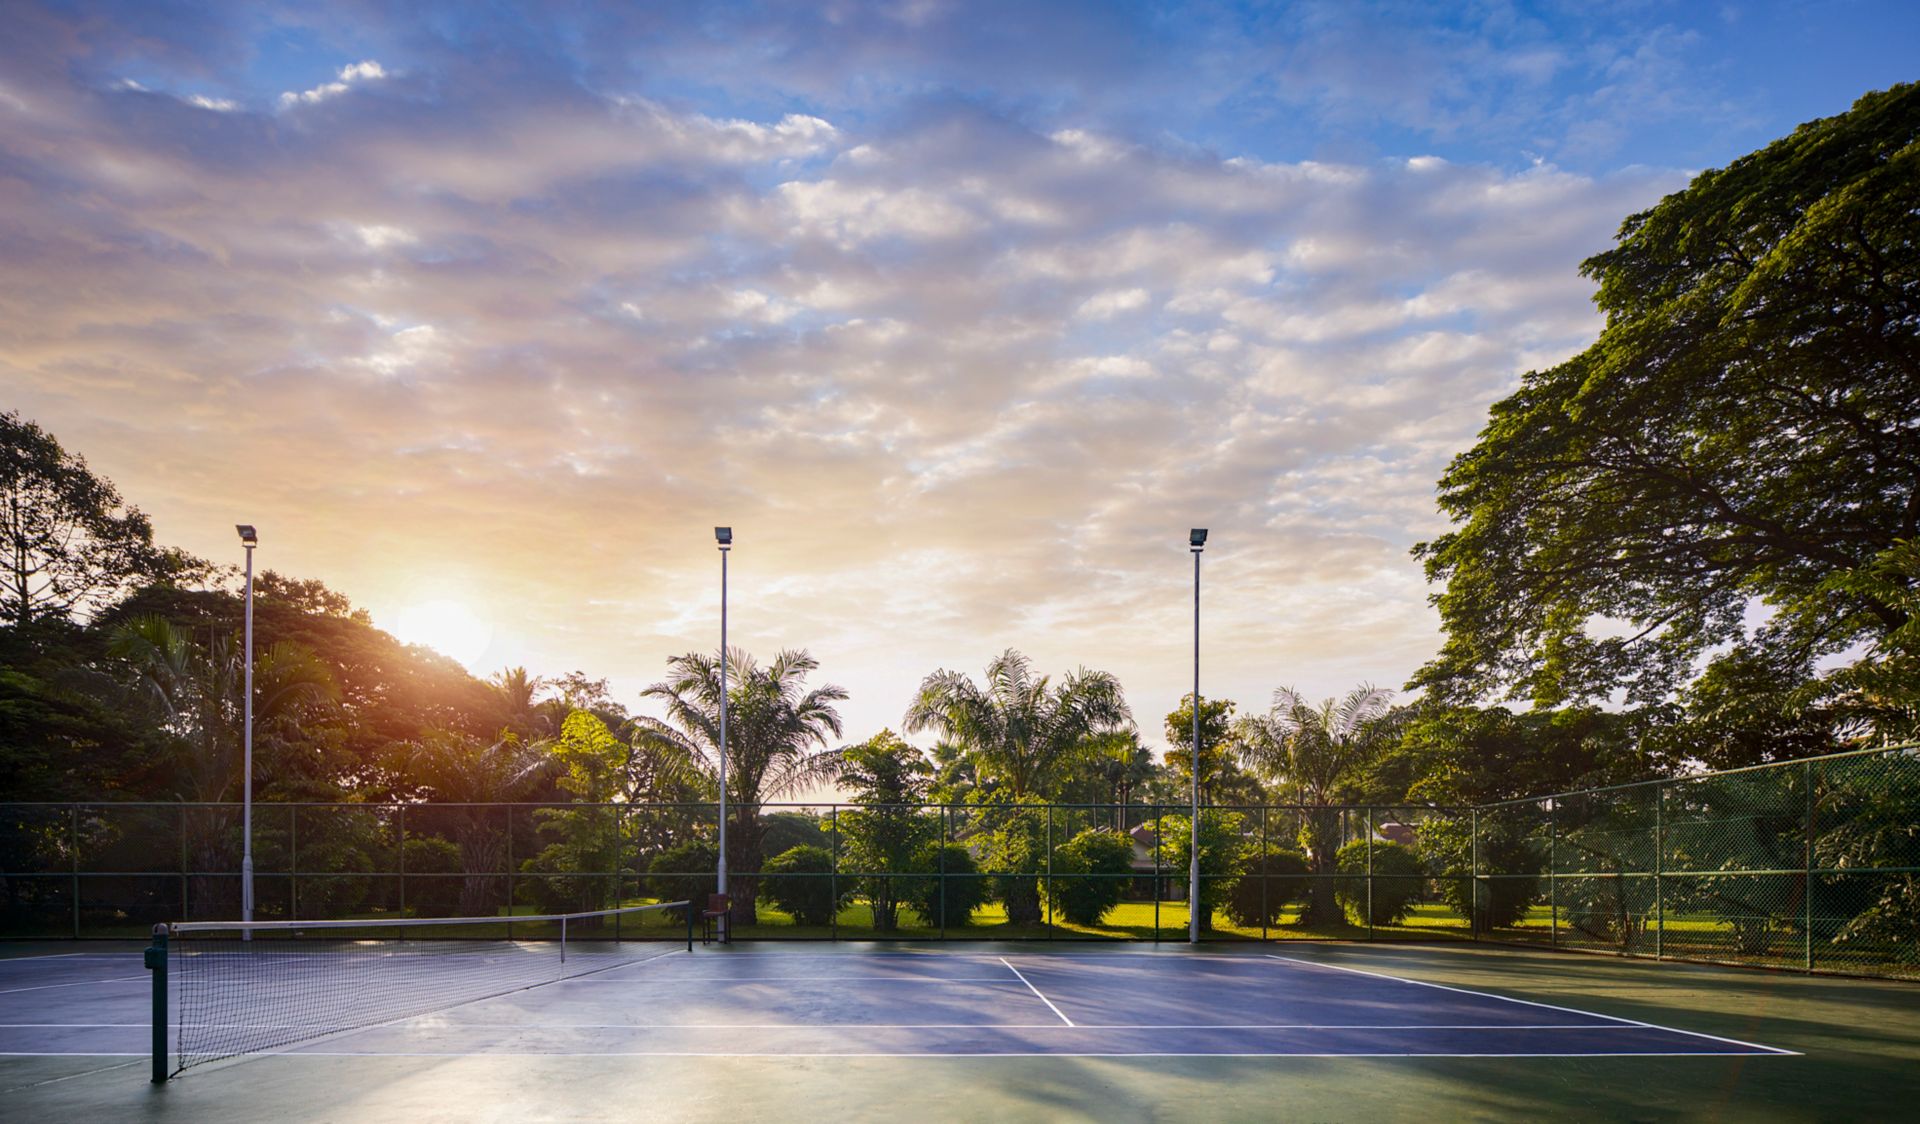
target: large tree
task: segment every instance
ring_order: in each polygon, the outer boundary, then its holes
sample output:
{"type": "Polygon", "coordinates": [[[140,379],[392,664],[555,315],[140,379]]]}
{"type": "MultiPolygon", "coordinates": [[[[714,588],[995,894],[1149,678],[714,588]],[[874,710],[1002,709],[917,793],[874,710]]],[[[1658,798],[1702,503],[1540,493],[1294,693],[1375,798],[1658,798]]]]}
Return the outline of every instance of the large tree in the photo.
{"type": "Polygon", "coordinates": [[[1026,656],[1010,648],[988,664],[984,689],[963,673],[941,669],[925,677],[902,723],[908,733],[931,729],[970,756],[980,777],[999,781],[1011,798],[1054,797],[1080,763],[1092,758],[1126,753],[1126,746],[1106,736],[1130,729],[1133,722],[1118,681],[1111,673],[1080,669],[1055,687],[1048,676],[1035,676],[1026,656]]]}
{"type": "Polygon", "coordinates": [[[1315,873],[1306,918],[1321,924],[1339,919],[1331,876],[1336,871],[1339,840],[1337,804],[1349,801],[1362,769],[1399,742],[1407,711],[1393,709],[1387,690],[1362,684],[1344,697],[1312,705],[1292,687],[1276,689],[1269,714],[1243,717],[1235,728],[1241,761],[1274,784],[1282,800],[1303,806],[1299,841],[1315,873]]]}
{"type": "MultiPolygon", "coordinates": [[[[808,690],[804,680],[819,664],[803,650],[785,650],[764,667],[740,648],[727,651],[727,794],[729,802],[727,853],[735,922],[746,926],[757,923],[755,904],[766,824],[759,811],[763,802],[833,778],[838,769],[838,754],[826,749],[829,735],[840,736],[842,723],[834,704],[849,697],[844,689],[831,684],[808,690]]],[[[704,653],[688,653],[668,660],[670,676],[642,693],[665,704],[667,720],[643,716],[633,719],[636,745],[684,761],[706,775],[717,793],[721,684],[720,656],[704,653]]]]}
{"type": "Polygon", "coordinates": [[[1551,705],[1620,696],[1638,704],[1669,700],[1694,677],[1705,657],[1766,663],[1770,679],[1814,677],[1818,661],[1859,644],[1881,644],[1909,621],[1901,597],[1848,580],[1920,535],[1920,137],[1920,85],[1866,95],[1846,114],[1810,123],[1760,151],[1710,172],[1622,225],[1617,246],[1584,263],[1607,321],[1597,343],[1561,365],[1526,375],[1518,392],[1496,405],[1477,445],[1456,459],[1440,481],[1440,502],[1458,526],[1417,550],[1435,583],[1446,643],[1415,681],[1444,702],[1505,694],[1551,705]]]}
{"type": "Polygon", "coordinates": [[[154,545],[151,523],[138,509],[126,504],[110,481],[93,473],[81,456],[67,452],[50,433],[13,412],[0,412],[0,616],[16,627],[26,627],[41,617],[87,616],[116,601],[140,581],[180,568],[185,560],[154,545]]]}

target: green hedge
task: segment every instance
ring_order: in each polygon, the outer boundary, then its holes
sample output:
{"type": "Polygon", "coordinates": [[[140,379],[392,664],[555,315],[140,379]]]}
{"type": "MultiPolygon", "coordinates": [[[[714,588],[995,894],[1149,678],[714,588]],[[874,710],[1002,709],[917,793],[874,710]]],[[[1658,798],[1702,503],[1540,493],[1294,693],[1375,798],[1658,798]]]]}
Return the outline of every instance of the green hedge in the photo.
{"type": "Polygon", "coordinates": [[[1371,868],[1374,876],[1371,895],[1372,917],[1368,917],[1368,882],[1369,843],[1362,838],[1343,847],[1336,853],[1336,866],[1340,876],[1335,879],[1335,895],[1350,922],[1357,926],[1395,924],[1407,917],[1422,888],[1426,869],[1420,858],[1412,849],[1400,844],[1376,839],[1371,845],[1371,868]]]}
{"type": "Polygon", "coordinates": [[[832,924],[839,902],[835,901],[834,860],[831,852],[821,846],[797,845],[782,852],[764,863],[761,893],[778,908],[792,915],[798,925],[823,926],[832,924]]]}

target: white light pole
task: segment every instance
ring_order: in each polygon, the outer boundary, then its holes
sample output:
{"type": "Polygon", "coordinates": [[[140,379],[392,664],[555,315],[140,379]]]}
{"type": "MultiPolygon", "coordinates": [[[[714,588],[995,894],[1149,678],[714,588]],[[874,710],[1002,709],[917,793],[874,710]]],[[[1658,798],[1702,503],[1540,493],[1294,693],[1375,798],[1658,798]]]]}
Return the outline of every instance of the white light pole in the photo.
{"type": "Polygon", "coordinates": [[[1191,750],[1192,798],[1189,885],[1189,943],[1198,943],[1200,936],[1200,788],[1201,736],[1200,657],[1200,558],[1208,533],[1206,529],[1196,528],[1190,530],[1190,548],[1194,562],[1194,686],[1192,696],[1193,718],[1193,734],[1191,750]]]}
{"type": "MultiPolygon", "coordinates": [[[[251,525],[235,525],[245,550],[245,604],[243,654],[244,679],[243,724],[243,809],[242,922],[253,921],[254,897],[254,872],[252,852],[252,825],[253,658],[253,553],[258,540],[255,528],[251,525]]],[[[251,930],[243,930],[243,939],[251,940],[251,930]]]]}
{"type": "MultiPolygon", "coordinates": [[[[715,536],[722,562],[721,585],[720,719],[719,762],[719,800],[717,892],[724,896],[728,890],[727,867],[727,731],[728,709],[727,670],[727,562],[732,540],[731,527],[715,527],[715,536]]],[[[721,919],[721,943],[730,942],[731,909],[721,919]]]]}

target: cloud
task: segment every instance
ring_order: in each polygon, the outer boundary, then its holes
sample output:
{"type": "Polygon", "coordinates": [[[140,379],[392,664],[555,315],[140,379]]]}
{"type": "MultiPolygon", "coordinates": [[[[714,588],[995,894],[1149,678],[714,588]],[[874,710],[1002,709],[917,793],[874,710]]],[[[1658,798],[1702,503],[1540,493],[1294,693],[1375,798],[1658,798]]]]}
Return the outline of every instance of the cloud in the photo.
{"type": "MultiPolygon", "coordinates": [[[[845,43],[801,42],[766,68],[791,96],[719,107],[640,89],[590,47],[559,65],[538,41],[504,40],[496,53],[375,43],[334,46],[331,58],[366,58],[289,101],[299,118],[88,85],[86,64],[7,85],[31,111],[0,113],[0,147],[14,170],[0,214],[0,373],[16,403],[115,478],[172,542],[216,554],[238,509],[272,530],[276,568],[319,575],[382,611],[456,581],[536,671],[586,667],[629,688],[656,676],[666,655],[715,643],[710,526],[735,525],[733,639],[757,652],[806,645],[854,692],[852,734],[895,721],[917,677],[939,666],[974,669],[1011,644],[1056,672],[1084,663],[1120,673],[1151,736],[1183,689],[1191,609],[1185,529],[1211,525],[1205,614],[1210,689],[1254,706],[1283,681],[1329,695],[1358,677],[1396,684],[1433,650],[1433,617],[1408,546],[1437,530],[1432,483],[1522,371],[1580,349],[1599,323],[1575,266],[1682,176],[1646,168],[1606,174],[1404,153],[1290,159],[986,98],[925,98],[895,114],[860,113],[823,94],[848,58],[929,59],[929,34],[970,22],[966,8],[841,6],[845,43]]],[[[1132,48],[1100,39],[1063,48],[1060,82],[1096,87],[1132,48]]],[[[981,61],[986,82],[1016,66],[969,24],[968,40],[926,65],[935,85],[981,61]]],[[[708,62],[733,49],[674,24],[660,34],[708,62]]],[[[1580,63],[1557,56],[1529,62],[1511,82],[1544,82],[1580,63]]],[[[209,83],[245,105],[272,105],[272,91],[209,83]]],[[[150,89],[193,89],[185,63],[150,89]]],[[[193,83],[239,72],[217,58],[193,83]]]]}
{"type": "Polygon", "coordinates": [[[388,73],[377,61],[367,60],[343,66],[338,72],[336,80],[319,85],[303,91],[288,91],[280,94],[279,101],[283,107],[317,103],[346,93],[352,86],[368,81],[388,78],[388,73]]]}

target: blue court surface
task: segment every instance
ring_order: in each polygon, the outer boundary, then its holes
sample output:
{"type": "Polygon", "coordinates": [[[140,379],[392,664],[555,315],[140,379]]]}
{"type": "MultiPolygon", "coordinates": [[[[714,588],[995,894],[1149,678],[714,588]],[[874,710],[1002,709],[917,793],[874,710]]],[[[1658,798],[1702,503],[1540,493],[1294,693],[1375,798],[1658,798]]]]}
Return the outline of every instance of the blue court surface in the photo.
{"type": "MultiPolygon", "coordinates": [[[[265,1052],[324,1057],[1562,1057],[1789,1055],[1796,1051],[1600,1013],[1265,952],[978,949],[862,949],[823,953],[745,948],[660,949],[601,971],[361,1029],[314,1030],[316,1037],[265,1052]]],[[[146,1057],[150,1040],[150,986],[137,953],[84,953],[0,960],[0,1057],[146,1057]]],[[[277,1005],[236,1019],[283,1020],[299,1016],[277,1005]]]]}

